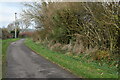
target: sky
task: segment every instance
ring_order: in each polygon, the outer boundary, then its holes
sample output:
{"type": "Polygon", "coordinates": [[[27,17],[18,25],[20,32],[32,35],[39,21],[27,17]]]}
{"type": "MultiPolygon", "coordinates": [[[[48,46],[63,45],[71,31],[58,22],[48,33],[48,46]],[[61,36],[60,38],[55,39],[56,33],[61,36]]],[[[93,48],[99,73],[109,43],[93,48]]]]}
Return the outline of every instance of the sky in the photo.
{"type": "Polygon", "coordinates": [[[23,8],[24,8],[23,4],[20,2],[0,2],[0,27],[7,27],[8,24],[14,21],[15,21],[15,13],[17,13],[17,18],[20,18],[20,13],[21,13],[23,8]]]}
{"type": "MultiPolygon", "coordinates": [[[[23,8],[25,8],[25,5],[24,7],[22,3],[25,2],[29,2],[27,1],[32,2],[36,1],[34,0],[0,0],[0,27],[7,27],[8,24],[14,21],[15,21],[15,13],[17,13],[17,18],[20,18],[20,13],[21,13],[23,8]]],[[[120,0],[113,0],[116,1],[118,2],[120,0]]],[[[46,1],[51,1],[49,0],[43,0],[46,1]]],[[[75,1],[73,0],[67,0],[70,1],[75,1]]],[[[60,1],[62,0],[57,0],[59,1],[60,1]]],[[[42,0],[37,0],[40,1],[42,0]]],[[[56,1],[56,0],[52,0],[55,1],[56,1]]],[[[112,0],[108,0],[111,1],[112,1],[112,0]]],[[[79,1],[81,0],[77,0],[79,1]]],[[[104,0],[100,0],[102,1],[104,0]]]]}

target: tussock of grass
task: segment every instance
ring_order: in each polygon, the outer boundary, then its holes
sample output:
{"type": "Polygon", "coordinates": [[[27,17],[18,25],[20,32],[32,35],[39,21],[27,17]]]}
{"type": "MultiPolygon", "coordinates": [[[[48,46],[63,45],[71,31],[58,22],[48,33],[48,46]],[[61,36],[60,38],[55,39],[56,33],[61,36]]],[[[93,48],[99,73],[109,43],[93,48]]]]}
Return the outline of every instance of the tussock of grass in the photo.
{"type": "Polygon", "coordinates": [[[84,61],[86,60],[81,58],[83,57],[80,56],[76,57],[63,54],[49,50],[41,45],[42,44],[37,44],[32,41],[33,40],[27,39],[26,38],[25,44],[30,48],[46,58],[57,64],[58,64],[63,67],[69,70],[73,73],[77,75],[78,76],[86,78],[118,78],[118,72],[116,67],[110,67],[107,65],[100,66],[98,63],[94,62],[89,62],[91,63],[84,61]]]}

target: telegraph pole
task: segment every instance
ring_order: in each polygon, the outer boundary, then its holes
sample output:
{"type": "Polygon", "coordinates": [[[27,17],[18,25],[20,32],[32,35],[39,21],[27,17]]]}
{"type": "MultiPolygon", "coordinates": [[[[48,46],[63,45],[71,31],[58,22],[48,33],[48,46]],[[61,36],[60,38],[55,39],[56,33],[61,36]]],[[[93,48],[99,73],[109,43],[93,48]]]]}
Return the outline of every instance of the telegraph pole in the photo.
{"type": "Polygon", "coordinates": [[[17,13],[15,13],[15,38],[17,38],[17,31],[16,20],[17,16],[16,18],[17,13]]]}

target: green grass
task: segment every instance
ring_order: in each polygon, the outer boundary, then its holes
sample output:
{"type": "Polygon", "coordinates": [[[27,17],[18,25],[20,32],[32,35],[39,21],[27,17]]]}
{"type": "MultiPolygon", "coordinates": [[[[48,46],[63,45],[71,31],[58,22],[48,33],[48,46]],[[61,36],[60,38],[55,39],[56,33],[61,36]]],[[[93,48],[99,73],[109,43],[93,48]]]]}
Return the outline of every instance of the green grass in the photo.
{"type": "Polygon", "coordinates": [[[37,44],[30,39],[26,39],[25,44],[30,48],[41,55],[42,56],[59,65],[63,67],[71,72],[76,75],[83,78],[118,78],[118,72],[116,67],[110,67],[106,64],[102,66],[101,67],[98,63],[94,62],[91,62],[89,63],[85,61],[86,60],[81,58],[83,57],[77,56],[71,56],[64,54],[63,54],[56,52],[50,50],[44,47],[42,46],[44,45],[38,44],[37,44]]]}
{"type": "Polygon", "coordinates": [[[10,43],[16,41],[20,39],[18,38],[16,39],[12,39],[2,40],[2,56],[3,62],[5,60],[7,49],[10,43]]]}
{"type": "Polygon", "coordinates": [[[0,80],[2,77],[2,39],[0,39],[0,80]]]}
{"type": "Polygon", "coordinates": [[[7,49],[11,42],[13,42],[19,40],[19,38],[15,39],[10,39],[2,40],[2,67],[3,71],[2,74],[4,77],[6,63],[6,55],[7,49]]]}

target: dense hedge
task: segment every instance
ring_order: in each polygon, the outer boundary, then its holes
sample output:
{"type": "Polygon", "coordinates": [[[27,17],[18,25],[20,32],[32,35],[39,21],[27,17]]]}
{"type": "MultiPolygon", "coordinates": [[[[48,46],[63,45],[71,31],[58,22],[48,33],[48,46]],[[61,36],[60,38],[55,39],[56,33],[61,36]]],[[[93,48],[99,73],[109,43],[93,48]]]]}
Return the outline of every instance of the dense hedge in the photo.
{"type": "Polygon", "coordinates": [[[105,3],[99,2],[94,2],[96,3],[90,2],[66,2],[62,3],[56,2],[51,2],[47,3],[43,2],[42,4],[38,3],[34,3],[24,4],[28,7],[30,7],[26,10],[24,10],[22,15],[23,19],[27,20],[30,22],[34,22],[39,29],[38,29],[33,37],[34,40],[37,41],[47,41],[49,44],[51,40],[53,44],[58,43],[59,43],[62,45],[66,45],[70,44],[70,46],[72,46],[71,52],[72,51],[76,53],[96,53],[96,55],[98,58],[97,54],[102,54],[103,57],[100,58],[108,58],[114,54],[117,55],[118,51],[119,52],[118,48],[119,30],[120,32],[119,24],[120,24],[119,20],[119,16],[120,16],[118,13],[120,9],[119,3],[117,2],[103,2],[105,3]],[[104,53],[108,55],[109,56],[104,55],[104,53]]]}

